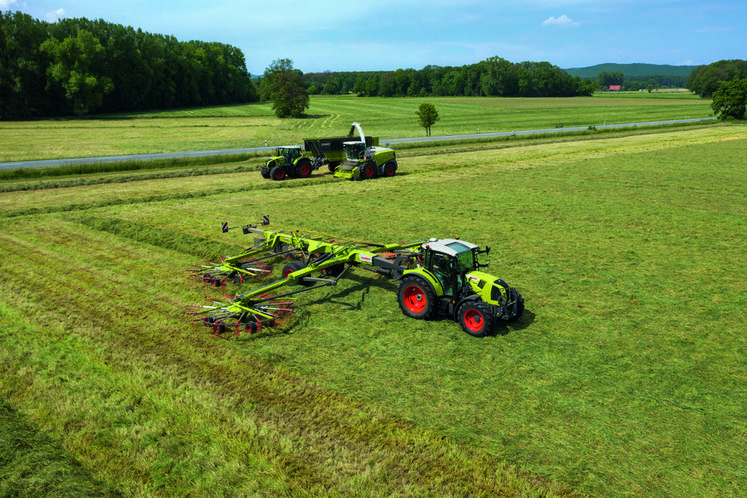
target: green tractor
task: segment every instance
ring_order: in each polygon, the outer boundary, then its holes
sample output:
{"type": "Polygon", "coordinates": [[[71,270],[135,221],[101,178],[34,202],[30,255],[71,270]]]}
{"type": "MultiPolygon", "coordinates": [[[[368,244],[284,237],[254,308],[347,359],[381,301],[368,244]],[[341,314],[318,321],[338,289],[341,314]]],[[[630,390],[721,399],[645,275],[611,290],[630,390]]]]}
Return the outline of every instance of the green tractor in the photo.
{"type": "Polygon", "coordinates": [[[510,321],[520,317],[524,310],[524,300],[515,288],[511,287],[504,281],[479,269],[490,265],[479,263],[479,255],[490,253],[489,246],[482,250],[474,244],[456,239],[432,239],[422,245],[419,257],[420,266],[403,271],[399,281],[397,295],[400,308],[405,315],[418,319],[429,319],[438,316],[446,316],[459,323],[465,332],[476,337],[482,337],[494,330],[498,320],[510,321]]]}
{"type": "Polygon", "coordinates": [[[279,181],[289,177],[308,178],[312,172],[320,166],[318,157],[309,158],[305,156],[300,145],[293,145],[291,146],[281,146],[276,148],[276,156],[267,160],[261,170],[261,174],[263,178],[279,181]]]}
{"type": "MultiPolygon", "coordinates": [[[[482,337],[493,332],[499,320],[510,321],[519,318],[524,310],[524,300],[517,290],[502,280],[480,270],[488,265],[479,263],[478,255],[489,252],[489,247],[482,251],[476,245],[456,239],[429,239],[400,244],[336,243],[285,232],[264,230],[248,225],[244,232],[259,234],[253,249],[249,249],[240,256],[242,274],[250,277],[265,271],[265,260],[276,256],[297,257],[284,266],[281,279],[232,296],[226,296],[228,301],[207,300],[212,304],[192,306],[203,310],[189,313],[197,316],[194,320],[212,328],[216,337],[233,328],[237,336],[241,330],[251,333],[256,332],[264,325],[270,325],[296,311],[294,295],[335,284],[352,268],[358,268],[399,281],[397,292],[399,307],[406,316],[422,320],[443,317],[459,322],[464,331],[473,337],[482,337]]],[[[220,286],[237,271],[234,263],[225,267],[216,264],[210,268],[203,265],[203,281],[220,286]]]]}
{"type": "Polygon", "coordinates": [[[343,144],[345,155],[345,160],[335,168],[334,177],[356,180],[370,179],[379,176],[391,177],[395,175],[398,167],[395,150],[382,147],[372,146],[367,143],[359,123],[353,123],[353,127],[357,128],[361,137],[361,141],[348,141],[343,144]]]}

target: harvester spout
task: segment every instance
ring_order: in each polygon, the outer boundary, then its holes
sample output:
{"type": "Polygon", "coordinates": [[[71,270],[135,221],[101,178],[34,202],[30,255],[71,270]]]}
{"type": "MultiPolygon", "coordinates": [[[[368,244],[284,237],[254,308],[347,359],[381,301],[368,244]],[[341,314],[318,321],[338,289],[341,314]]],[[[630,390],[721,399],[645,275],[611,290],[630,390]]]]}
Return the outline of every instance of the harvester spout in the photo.
{"type": "Polygon", "coordinates": [[[349,136],[353,137],[353,131],[355,128],[358,132],[360,137],[361,142],[366,143],[365,135],[364,134],[360,124],[357,122],[353,122],[350,129],[349,136]]]}

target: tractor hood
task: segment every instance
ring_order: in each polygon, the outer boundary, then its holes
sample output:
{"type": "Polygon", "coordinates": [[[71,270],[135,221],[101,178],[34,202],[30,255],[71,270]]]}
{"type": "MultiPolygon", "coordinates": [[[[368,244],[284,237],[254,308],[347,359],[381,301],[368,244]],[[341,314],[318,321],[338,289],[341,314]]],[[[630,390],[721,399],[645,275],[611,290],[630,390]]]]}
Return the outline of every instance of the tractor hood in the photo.
{"type": "Polygon", "coordinates": [[[465,275],[465,279],[473,289],[473,291],[481,296],[483,300],[491,304],[497,304],[502,305],[506,303],[510,296],[510,289],[508,284],[504,281],[492,275],[479,271],[473,271],[465,275]]]}

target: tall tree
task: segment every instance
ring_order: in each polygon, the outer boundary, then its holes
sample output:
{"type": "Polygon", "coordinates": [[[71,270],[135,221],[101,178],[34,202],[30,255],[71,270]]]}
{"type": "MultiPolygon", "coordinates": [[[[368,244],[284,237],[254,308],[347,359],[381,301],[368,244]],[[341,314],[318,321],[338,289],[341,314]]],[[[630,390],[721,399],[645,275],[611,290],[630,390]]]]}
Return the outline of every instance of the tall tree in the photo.
{"type": "Polygon", "coordinates": [[[99,41],[89,31],[79,30],[76,37],[69,37],[61,42],[54,38],[50,38],[41,45],[40,50],[52,57],[53,63],[47,70],[49,83],[60,85],[64,90],[66,98],[72,105],[73,110],[77,115],[81,116],[102,105],[104,95],[110,93],[113,89],[112,79],[101,75],[101,69],[105,60],[105,50],[99,41]]]}
{"type": "Polygon", "coordinates": [[[718,89],[713,94],[712,108],[720,120],[739,119],[744,119],[747,111],[747,79],[741,79],[739,80],[734,80],[721,83],[718,89]]]}
{"type": "Polygon", "coordinates": [[[437,110],[433,104],[427,103],[421,103],[416,113],[420,123],[425,129],[426,133],[426,137],[431,135],[431,126],[437,122],[440,118],[437,110]]]}
{"type": "Polygon", "coordinates": [[[309,106],[309,96],[301,78],[302,72],[293,68],[293,62],[289,59],[277,59],[265,70],[262,88],[262,97],[273,102],[272,107],[277,117],[282,118],[290,117],[299,118],[304,116],[304,112],[309,106]]]}

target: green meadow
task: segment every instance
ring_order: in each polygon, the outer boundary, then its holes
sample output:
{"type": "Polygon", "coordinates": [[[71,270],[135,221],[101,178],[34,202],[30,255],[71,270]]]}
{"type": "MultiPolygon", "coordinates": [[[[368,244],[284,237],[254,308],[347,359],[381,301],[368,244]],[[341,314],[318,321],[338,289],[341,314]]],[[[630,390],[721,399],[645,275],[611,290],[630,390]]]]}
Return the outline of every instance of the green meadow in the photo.
{"type": "MultiPolygon", "coordinates": [[[[0,288],[0,495],[70,496],[738,496],[747,485],[744,447],[747,436],[746,252],[743,240],[747,229],[747,127],[740,123],[397,147],[400,169],[394,178],[347,182],[319,169],[307,180],[268,181],[259,176],[260,158],[212,164],[184,164],[48,178],[3,177],[0,181],[0,238],[4,273],[0,288]],[[489,272],[517,287],[526,299],[526,314],[485,339],[474,339],[449,320],[419,321],[404,317],[396,303],[396,282],[358,270],[331,287],[299,296],[300,311],[279,327],[219,340],[187,317],[188,305],[249,288],[259,282],[216,289],[188,276],[187,268],[203,259],[236,254],[253,242],[239,230],[220,233],[221,221],[236,226],[255,222],[270,214],[270,228],[353,241],[398,242],[433,237],[457,237],[491,247],[489,272]]],[[[590,98],[626,122],[664,119],[668,106],[693,113],[702,100],[639,97],[642,115],[625,115],[625,96],[590,98]]],[[[282,122],[275,133],[289,140],[307,134],[346,128],[355,117],[344,106],[356,99],[326,99],[339,113],[319,109],[314,120],[282,122]]],[[[584,120],[582,108],[560,102],[544,119],[538,102],[517,100],[509,105],[535,116],[527,128],[548,128],[542,119],[574,125],[584,120]]],[[[246,112],[232,108],[196,111],[201,116],[129,116],[135,128],[162,121],[185,131],[188,121],[210,119],[204,113],[246,112]]],[[[419,134],[415,124],[370,125],[367,133],[396,137],[419,134]]],[[[444,136],[470,125],[447,122],[446,104],[461,105],[463,99],[446,99],[439,107],[444,136]]],[[[364,99],[375,121],[377,99],[364,99]]],[[[391,105],[418,105],[404,99],[391,105]]]]}
{"type": "Polygon", "coordinates": [[[571,98],[432,98],[424,99],[402,98],[312,97],[308,113],[311,119],[276,119],[269,103],[172,111],[158,113],[104,116],[80,120],[45,120],[26,122],[0,122],[0,162],[207,150],[217,150],[302,143],[304,137],[347,135],[352,122],[360,122],[366,134],[379,136],[381,140],[424,136],[424,130],[419,126],[415,112],[422,102],[434,103],[441,117],[432,130],[434,136],[545,129],[576,126],[590,126],[707,117],[711,115],[710,101],[690,94],[663,93],[659,94],[626,94],[571,98]]]}

